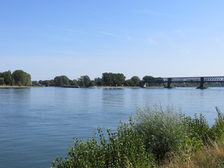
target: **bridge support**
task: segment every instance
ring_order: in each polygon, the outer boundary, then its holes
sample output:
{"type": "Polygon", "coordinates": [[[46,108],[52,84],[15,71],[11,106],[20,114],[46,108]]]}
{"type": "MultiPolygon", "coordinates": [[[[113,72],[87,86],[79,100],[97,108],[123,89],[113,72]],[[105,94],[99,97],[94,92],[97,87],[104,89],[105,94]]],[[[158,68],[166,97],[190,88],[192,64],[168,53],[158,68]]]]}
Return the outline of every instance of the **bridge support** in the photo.
{"type": "Polygon", "coordinates": [[[169,89],[173,87],[171,87],[172,79],[173,78],[168,78],[167,85],[166,89],[167,88],[169,88],[169,89]]]}
{"type": "Polygon", "coordinates": [[[206,89],[206,87],[204,87],[204,77],[201,77],[200,80],[200,86],[196,88],[199,89],[206,89]]]}

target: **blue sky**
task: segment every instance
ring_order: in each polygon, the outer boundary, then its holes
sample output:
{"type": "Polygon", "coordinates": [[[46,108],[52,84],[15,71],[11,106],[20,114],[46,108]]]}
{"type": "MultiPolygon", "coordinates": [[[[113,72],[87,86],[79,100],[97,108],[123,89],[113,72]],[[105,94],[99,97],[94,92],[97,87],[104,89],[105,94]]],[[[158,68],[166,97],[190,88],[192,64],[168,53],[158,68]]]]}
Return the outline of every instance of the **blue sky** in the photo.
{"type": "Polygon", "coordinates": [[[224,75],[224,21],[223,0],[113,0],[0,0],[0,71],[22,69],[32,74],[33,80],[46,79],[50,79],[57,75],[66,74],[70,79],[75,79],[82,75],[88,74],[92,78],[101,76],[102,72],[123,72],[128,78],[134,75],[142,77],[145,75],[160,76],[164,77],[183,76],[224,75]]]}

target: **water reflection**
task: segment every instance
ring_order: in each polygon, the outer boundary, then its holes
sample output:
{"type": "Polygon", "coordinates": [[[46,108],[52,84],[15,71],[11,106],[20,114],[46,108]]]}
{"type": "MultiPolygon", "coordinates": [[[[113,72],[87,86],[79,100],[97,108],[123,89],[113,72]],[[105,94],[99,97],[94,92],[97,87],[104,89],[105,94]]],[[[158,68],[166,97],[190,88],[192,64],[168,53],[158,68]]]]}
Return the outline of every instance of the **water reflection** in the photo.
{"type": "Polygon", "coordinates": [[[124,104],[124,97],[125,89],[103,89],[102,96],[102,102],[104,107],[114,107],[123,106],[124,104]]]}

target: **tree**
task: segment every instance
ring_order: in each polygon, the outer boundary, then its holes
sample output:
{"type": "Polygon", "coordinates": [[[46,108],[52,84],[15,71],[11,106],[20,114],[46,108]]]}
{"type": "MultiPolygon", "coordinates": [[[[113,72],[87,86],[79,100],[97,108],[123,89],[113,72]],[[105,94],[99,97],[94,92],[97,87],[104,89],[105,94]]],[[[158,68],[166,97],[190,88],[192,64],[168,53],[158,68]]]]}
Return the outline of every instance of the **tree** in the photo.
{"type": "Polygon", "coordinates": [[[102,76],[103,84],[107,86],[111,86],[113,84],[113,80],[112,73],[103,73],[102,76]]]}
{"type": "Polygon", "coordinates": [[[32,84],[33,86],[37,86],[39,84],[38,81],[32,81],[32,84]]]}
{"type": "Polygon", "coordinates": [[[92,84],[91,80],[88,75],[84,75],[86,76],[81,76],[78,80],[78,85],[81,87],[88,87],[92,86],[92,84]]]}
{"type": "Polygon", "coordinates": [[[114,85],[117,86],[122,86],[125,82],[125,77],[122,73],[118,73],[113,75],[114,77],[114,85]]]}
{"type": "Polygon", "coordinates": [[[4,83],[7,85],[12,85],[13,81],[13,80],[12,76],[11,71],[7,71],[2,73],[2,77],[4,78],[4,83]]]}
{"type": "Polygon", "coordinates": [[[67,76],[63,75],[61,76],[56,76],[54,79],[54,85],[57,86],[65,86],[70,84],[69,80],[70,82],[70,80],[67,76]]]}
{"type": "Polygon", "coordinates": [[[157,77],[159,78],[155,78],[155,84],[156,82],[159,86],[160,85],[164,82],[163,78],[157,77]]]}
{"type": "Polygon", "coordinates": [[[74,80],[70,81],[70,84],[74,86],[78,86],[78,82],[75,78],[74,80]]]}
{"type": "Polygon", "coordinates": [[[131,79],[132,86],[140,86],[141,82],[140,78],[137,76],[133,76],[131,79]]]}
{"type": "Polygon", "coordinates": [[[102,78],[95,78],[94,80],[94,84],[97,86],[102,86],[103,85],[103,81],[102,78]]]}
{"type": "Polygon", "coordinates": [[[5,83],[4,82],[4,78],[0,77],[0,85],[4,85],[5,83]]]}
{"type": "Polygon", "coordinates": [[[12,73],[12,78],[14,82],[15,85],[22,86],[31,86],[31,75],[21,70],[17,70],[12,73]]]}
{"type": "Polygon", "coordinates": [[[49,86],[55,86],[54,81],[55,80],[41,80],[38,82],[40,85],[49,86]]]}
{"type": "Polygon", "coordinates": [[[134,86],[133,81],[130,79],[129,79],[125,81],[125,86],[134,86]]]}
{"type": "Polygon", "coordinates": [[[107,86],[120,86],[124,84],[125,82],[125,76],[121,73],[103,73],[102,76],[103,84],[107,86]]]}
{"type": "Polygon", "coordinates": [[[148,85],[152,84],[155,80],[154,77],[150,76],[144,76],[143,79],[143,83],[148,85]]]}

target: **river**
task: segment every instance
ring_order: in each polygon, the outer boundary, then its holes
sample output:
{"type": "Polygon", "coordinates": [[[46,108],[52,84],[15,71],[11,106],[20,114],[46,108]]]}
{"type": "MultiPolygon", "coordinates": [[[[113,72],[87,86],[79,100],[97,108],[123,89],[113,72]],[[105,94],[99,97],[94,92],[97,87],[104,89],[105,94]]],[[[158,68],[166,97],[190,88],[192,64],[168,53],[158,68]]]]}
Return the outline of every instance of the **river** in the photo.
{"type": "Polygon", "coordinates": [[[193,116],[196,113],[203,113],[211,125],[217,115],[215,107],[219,107],[221,111],[224,111],[224,88],[210,88],[205,90],[201,90],[193,88],[155,89],[90,89],[67,88],[47,87],[45,88],[17,89],[0,89],[0,167],[5,168],[47,168],[51,166],[51,161],[57,156],[65,156],[69,145],[72,145],[73,137],[86,138],[91,137],[98,128],[109,128],[114,129],[118,125],[120,120],[127,121],[130,115],[134,115],[137,109],[155,105],[167,106],[171,106],[179,110],[180,108],[183,113],[193,116]]]}

